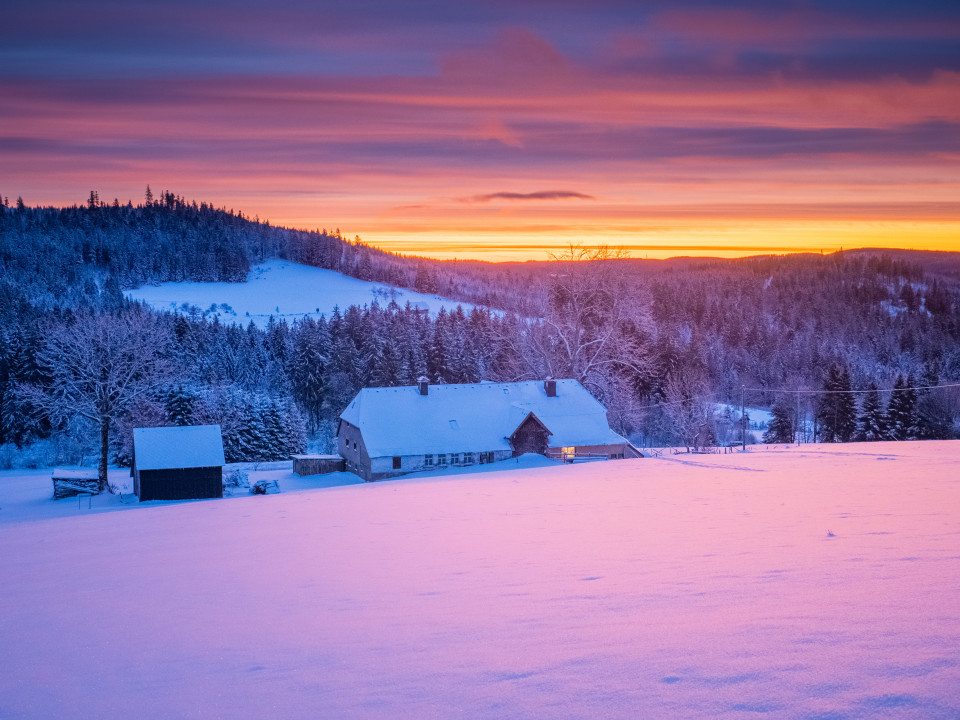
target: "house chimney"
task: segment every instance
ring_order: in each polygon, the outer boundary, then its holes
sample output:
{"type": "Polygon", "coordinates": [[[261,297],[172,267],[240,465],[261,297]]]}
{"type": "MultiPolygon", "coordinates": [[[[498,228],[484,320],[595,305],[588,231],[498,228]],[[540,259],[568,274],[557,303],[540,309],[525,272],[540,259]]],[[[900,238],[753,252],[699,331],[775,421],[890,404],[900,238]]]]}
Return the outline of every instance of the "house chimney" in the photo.
{"type": "Polygon", "coordinates": [[[428,395],[429,383],[428,378],[424,376],[420,376],[417,382],[417,386],[419,394],[424,396],[428,395]]]}
{"type": "Polygon", "coordinates": [[[544,382],[544,387],[547,397],[556,397],[557,393],[556,380],[551,378],[547,378],[544,382]]]}

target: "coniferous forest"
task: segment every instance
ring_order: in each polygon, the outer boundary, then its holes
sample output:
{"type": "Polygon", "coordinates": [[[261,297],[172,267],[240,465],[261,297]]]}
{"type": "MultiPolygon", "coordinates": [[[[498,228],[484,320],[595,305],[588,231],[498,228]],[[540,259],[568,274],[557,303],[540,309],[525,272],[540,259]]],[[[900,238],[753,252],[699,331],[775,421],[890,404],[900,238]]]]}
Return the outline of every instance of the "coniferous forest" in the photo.
{"type": "Polygon", "coordinates": [[[578,379],[609,408],[612,427],[639,444],[701,445],[732,440],[731,414],[717,415],[715,403],[774,409],[769,441],[790,442],[799,430],[807,440],[834,441],[957,437],[960,412],[958,389],[932,387],[960,381],[960,255],[949,253],[863,251],[725,260],[633,260],[607,248],[591,248],[589,240],[548,262],[492,264],[393,256],[331,231],[276,228],[244,214],[149,190],[143,203],[102,202],[94,191],[85,204],[66,208],[36,208],[0,200],[0,465],[130,459],[130,430],[143,425],[218,423],[223,427],[227,461],[281,459],[306,449],[329,449],[339,413],[362,386],[411,385],[423,374],[436,384],[566,377],[578,379]],[[242,326],[152,310],[124,299],[124,289],[166,281],[243,281],[253,265],[275,257],[477,304],[489,309],[443,311],[432,318],[425,310],[394,304],[340,308],[328,317],[242,326]]]}

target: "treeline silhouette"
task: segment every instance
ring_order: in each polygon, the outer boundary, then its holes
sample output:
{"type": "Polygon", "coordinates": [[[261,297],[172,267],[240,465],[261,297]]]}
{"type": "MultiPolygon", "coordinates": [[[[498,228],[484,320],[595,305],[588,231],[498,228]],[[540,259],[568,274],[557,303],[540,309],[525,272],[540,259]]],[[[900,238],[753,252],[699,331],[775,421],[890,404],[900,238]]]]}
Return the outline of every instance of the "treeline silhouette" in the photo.
{"type": "MultiPolygon", "coordinates": [[[[139,204],[103,203],[94,192],[83,206],[42,209],[0,201],[0,443],[22,448],[35,442],[82,436],[87,430],[56,421],[31,407],[25,388],[43,388],[53,380],[36,359],[51,331],[69,326],[81,308],[114,317],[130,306],[122,291],[146,283],[177,281],[243,281],[252,265],[276,257],[487,306],[495,311],[447,312],[431,319],[424,311],[395,305],[343,309],[321,321],[271,322],[265,330],[162,314],[158,346],[167,347],[180,371],[172,388],[208,408],[226,406],[231,393],[251,417],[233,419],[238,426],[265,427],[271,423],[251,416],[265,407],[287,431],[284,448],[302,445],[311,433],[319,447],[332,436],[337,416],[356,391],[365,386],[411,384],[423,373],[434,382],[506,381],[547,375],[577,377],[610,408],[613,427],[641,442],[678,442],[678,423],[665,408],[649,408],[669,398],[673,407],[701,395],[736,404],[745,385],[747,405],[770,407],[778,402],[777,389],[820,389],[844,372],[852,387],[892,387],[900,378],[960,379],[960,260],[953,254],[866,251],[726,260],[630,260],[603,252],[579,254],[604,260],[489,264],[471,261],[444,262],[388,254],[332,231],[279,228],[240,213],[163,192],[139,204]],[[274,416],[286,412],[292,419],[284,425],[274,416]]],[[[153,425],[182,420],[158,396],[138,410],[153,425]]],[[[955,396],[943,399],[941,433],[956,436],[958,408],[955,396]]],[[[235,448],[270,447],[249,437],[232,441],[235,448]]],[[[133,427],[138,418],[117,418],[116,428],[133,427]]],[[[113,442],[117,458],[125,457],[122,437],[113,442]]]]}

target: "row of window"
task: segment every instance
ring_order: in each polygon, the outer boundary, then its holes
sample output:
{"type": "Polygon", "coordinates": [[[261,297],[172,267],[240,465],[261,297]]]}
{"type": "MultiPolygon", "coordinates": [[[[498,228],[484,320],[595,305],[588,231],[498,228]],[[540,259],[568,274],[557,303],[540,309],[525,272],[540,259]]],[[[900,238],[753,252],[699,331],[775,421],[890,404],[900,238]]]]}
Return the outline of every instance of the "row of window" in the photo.
{"type": "Polygon", "coordinates": [[[490,463],[494,462],[494,452],[482,452],[478,453],[470,452],[452,453],[428,454],[424,455],[424,466],[428,468],[436,466],[459,465],[472,465],[476,463],[490,463]]]}
{"type": "MultiPolygon", "coordinates": [[[[424,468],[443,467],[449,465],[471,465],[475,463],[494,463],[494,452],[483,452],[479,453],[465,452],[464,453],[436,454],[424,454],[424,468]]],[[[561,457],[564,461],[571,462],[576,456],[573,448],[562,448],[563,453],[561,457]]],[[[392,469],[402,469],[402,456],[392,456],[392,469]]],[[[624,453],[609,453],[609,459],[624,459],[624,453]]]]}

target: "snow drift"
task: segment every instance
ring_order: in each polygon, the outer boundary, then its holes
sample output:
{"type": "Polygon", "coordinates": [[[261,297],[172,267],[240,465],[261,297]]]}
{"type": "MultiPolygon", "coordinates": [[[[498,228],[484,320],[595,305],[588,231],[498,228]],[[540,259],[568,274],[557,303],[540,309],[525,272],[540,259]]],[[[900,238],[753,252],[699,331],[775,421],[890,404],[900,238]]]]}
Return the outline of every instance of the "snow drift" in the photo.
{"type": "Polygon", "coordinates": [[[5,669],[0,675],[0,718],[44,717],[529,718],[625,717],[956,718],[960,712],[960,534],[958,530],[960,442],[761,448],[745,454],[622,461],[426,479],[418,478],[268,496],[131,508],[122,512],[0,524],[0,637],[5,669]]]}

